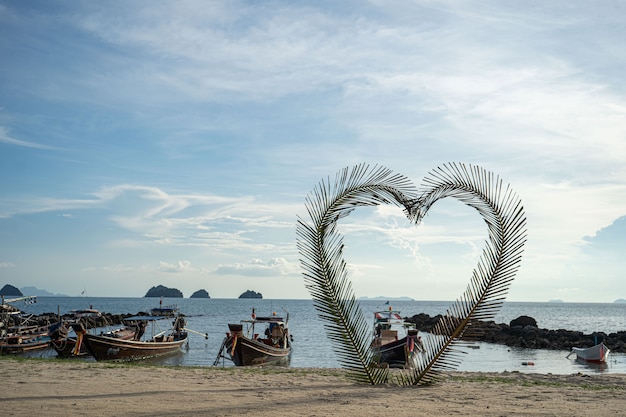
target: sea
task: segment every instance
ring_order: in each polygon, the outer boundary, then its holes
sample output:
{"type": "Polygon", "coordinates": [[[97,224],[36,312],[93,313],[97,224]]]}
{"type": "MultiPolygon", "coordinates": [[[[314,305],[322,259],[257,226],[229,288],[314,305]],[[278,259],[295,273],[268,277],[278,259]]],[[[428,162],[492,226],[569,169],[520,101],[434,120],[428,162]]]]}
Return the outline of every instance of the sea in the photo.
{"type": "MultiPolygon", "coordinates": [[[[112,314],[133,314],[147,311],[160,305],[177,307],[187,318],[187,326],[191,331],[188,345],[180,353],[161,358],[152,359],[147,362],[155,365],[207,367],[214,366],[224,338],[228,330],[227,324],[250,318],[253,307],[259,316],[275,314],[284,317],[289,314],[288,326],[293,339],[293,351],[290,366],[296,368],[337,368],[341,367],[334,353],[332,344],[325,334],[324,324],[319,318],[312,300],[233,299],[147,298],[51,297],[38,297],[36,303],[25,305],[15,304],[24,312],[33,314],[52,313],[63,315],[77,309],[92,308],[112,314]]],[[[621,373],[626,375],[626,354],[612,353],[607,364],[595,365],[577,361],[574,356],[567,358],[570,351],[515,348],[497,344],[475,343],[472,348],[462,348],[464,354],[457,371],[490,372],[516,371],[530,373],[575,374],[621,373]]],[[[508,323],[513,319],[523,315],[533,317],[540,328],[557,330],[562,329],[580,331],[589,334],[595,332],[611,333],[626,330],[626,303],[569,303],[505,302],[494,318],[495,323],[508,323]]],[[[358,300],[366,320],[374,317],[372,313],[391,307],[406,318],[423,312],[430,315],[444,314],[453,302],[446,301],[369,300],[358,300]]],[[[52,349],[30,354],[52,359],[56,354],[52,349]]],[[[233,366],[229,360],[219,359],[216,366],[225,367],[233,366]]]]}

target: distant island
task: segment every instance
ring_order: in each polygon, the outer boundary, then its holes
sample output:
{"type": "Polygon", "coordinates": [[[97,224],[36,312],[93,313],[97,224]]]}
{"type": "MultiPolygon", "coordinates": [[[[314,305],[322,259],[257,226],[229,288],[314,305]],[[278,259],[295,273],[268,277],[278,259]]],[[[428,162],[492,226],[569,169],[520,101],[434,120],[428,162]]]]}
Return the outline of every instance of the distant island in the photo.
{"type": "Polygon", "coordinates": [[[239,296],[239,299],[263,299],[262,294],[251,290],[247,290],[239,296]]]}
{"type": "Polygon", "coordinates": [[[179,298],[183,298],[183,295],[181,291],[175,288],[169,288],[162,285],[158,285],[158,286],[150,288],[144,297],[146,298],[151,297],[158,297],[179,298]]]}
{"type": "Polygon", "coordinates": [[[12,285],[8,284],[5,284],[0,291],[0,295],[5,296],[23,296],[23,293],[16,287],[12,285]]]}
{"type": "Polygon", "coordinates": [[[54,297],[68,297],[67,295],[63,294],[53,293],[46,290],[37,288],[33,286],[27,286],[21,288],[22,293],[29,296],[54,297]]]}
{"type": "Polygon", "coordinates": [[[201,298],[208,299],[210,298],[209,294],[206,290],[202,289],[196,291],[189,297],[192,298],[201,298]]]}
{"type": "Polygon", "coordinates": [[[614,303],[626,303],[626,299],[623,299],[622,298],[615,300],[614,303]]]}
{"type": "Polygon", "coordinates": [[[548,303],[563,303],[563,300],[559,299],[553,299],[548,301],[550,302],[548,303]]]}
{"type": "Polygon", "coordinates": [[[0,295],[9,296],[35,296],[48,297],[46,296],[55,297],[67,297],[67,295],[61,294],[55,294],[45,290],[37,288],[33,286],[26,286],[19,289],[13,285],[7,284],[0,290],[0,295]]]}

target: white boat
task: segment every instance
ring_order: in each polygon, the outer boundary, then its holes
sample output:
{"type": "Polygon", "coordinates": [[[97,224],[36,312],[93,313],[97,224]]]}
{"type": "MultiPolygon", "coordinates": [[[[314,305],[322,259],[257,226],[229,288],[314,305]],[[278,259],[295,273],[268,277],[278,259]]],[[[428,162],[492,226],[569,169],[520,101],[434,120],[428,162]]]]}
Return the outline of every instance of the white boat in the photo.
{"type": "Polygon", "coordinates": [[[602,342],[590,348],[581,348],[573,347],[568,357],[573,354],[576,354],[577,359],[583,360],[589,362],[593,362],[602,363],[607,361],[608,356],[610,352],[609,348],[602,342]]]}

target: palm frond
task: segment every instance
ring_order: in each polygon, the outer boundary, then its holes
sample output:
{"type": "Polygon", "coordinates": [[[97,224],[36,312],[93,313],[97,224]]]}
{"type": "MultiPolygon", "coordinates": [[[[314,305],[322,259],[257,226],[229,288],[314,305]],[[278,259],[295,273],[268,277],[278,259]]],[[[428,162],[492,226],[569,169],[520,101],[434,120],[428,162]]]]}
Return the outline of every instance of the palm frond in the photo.
{"type": "Polygon", "coordinates": [[[412,216],[406,203],[415,200],[417,192],[408,179],[400,175],[394,174],[388,169],[378,166],[359,165],[351,169],[346,168],[338,173],[333,184],[329,179],[320,183],[306,198],[306,207],[311,222],[299,218],[297,228],[297,244],[301,257],[301,264],[306,285],[311,295],[320,318],[324,321],[326,333],[333,344],[339,361],[349,372],[349,376],[356,381],[378,384],[386,381],[388,370],[373,367],[374,359],[370,346],[369,328],[354,294],[351,283],[347,278],[346,263],[343,258],[343,239],[336,229],[337,221],[346,216],[358,206],[370,206],[382,204],[393,204],[405,208],[406,216],[412,216]]]}
{"type": "Polygon", "coordinates": [[[407,381],[413,384],[426,384],[432,382],[442,371],[456,368],[463,353],[459,348],[474,336],[471,325],[474,320],[487,320],[495,317],[503,302],[510,285],[519,267],[524,244],[526,240],[526,218],[520,199],[509,186],[505,186],[499,177],[479,167],[453,163],[434,170],[425,180],[425,189],[414,205],[415,220],[419,222],[437,200],[447,197],[454,197],[477,210],[487,224],[489,237],[478,264],[465,291],[446,312],[433,329],[427,340],[426,353],[407,381]]]}
{"type": "Polygon", "coordinates": [[[346,168],[338,173],[333,184],[329,179],[320,183],[306,198],[306,207],[311,222],[298,218],[297,243],[305,282],[340,362],[354,380],[374,384],[386,382],[389,378],[388,370],[374,367],[375,360],[368,328],[347,276],[346,264],[343,258],[343,238],[336,230],[337,222],[359,206],[393,204],[403,208],[409,220],[419,223],[438,199],[454,197],[477,210],[487,224],[489,238],[467,288],[436,325],[431,334],[424,338],[425,354],[421,356],[415,369],[397,374],[396,379],[402,385],[430,384],[443,371],[457,368],[465,351],[458,349],[468,343],[473,334],[471,325],[473,321],[493,318],[502,304],[511,282],[518,270],[526,237],[526,220],[521,201],[509,186],[505,187],[499,177],[479,167],[451,163],[436,169],[426,177],[423,192],[418,194],[408,179],[379,166],[358,165],[351,169],[346,168]]]}

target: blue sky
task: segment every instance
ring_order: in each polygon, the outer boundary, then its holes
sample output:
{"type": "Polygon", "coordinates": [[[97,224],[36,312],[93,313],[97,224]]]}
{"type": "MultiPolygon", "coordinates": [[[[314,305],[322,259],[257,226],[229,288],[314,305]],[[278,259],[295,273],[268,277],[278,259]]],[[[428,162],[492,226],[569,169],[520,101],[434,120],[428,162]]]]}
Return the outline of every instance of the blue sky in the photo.
{"type": "MultiPolygon", "coordinates": [[[[500,175],[521,196],[528,218],[528,239],[520,271],[509,292],[508,300],[606,302],[625,297],[626,193],[626,5],[613,1],[344,1],[340,2],[234,1],[0,1],[0,285],[31,286],[69,295],[140,297],[154,284],[177,287],[187,296],[201,288],[216,298],[233,298],[250,288],[269,298],[309,298],[299,267],[295,230],[297,215],[305,215],[305,196],[321,180],[348,166],[363,163],[383,165],[410,178],[418,187],[427,172],[451,160],[477,165],[500,175]]],[[[454,300],[466,286],[487,234],[479,215],[456,201],[442,201],[435,206],[420,227],[411,226],[394,207],[363,208],[341,222],[351,279],[357,296],[406,296],[420,300],[454,300]]]]}

